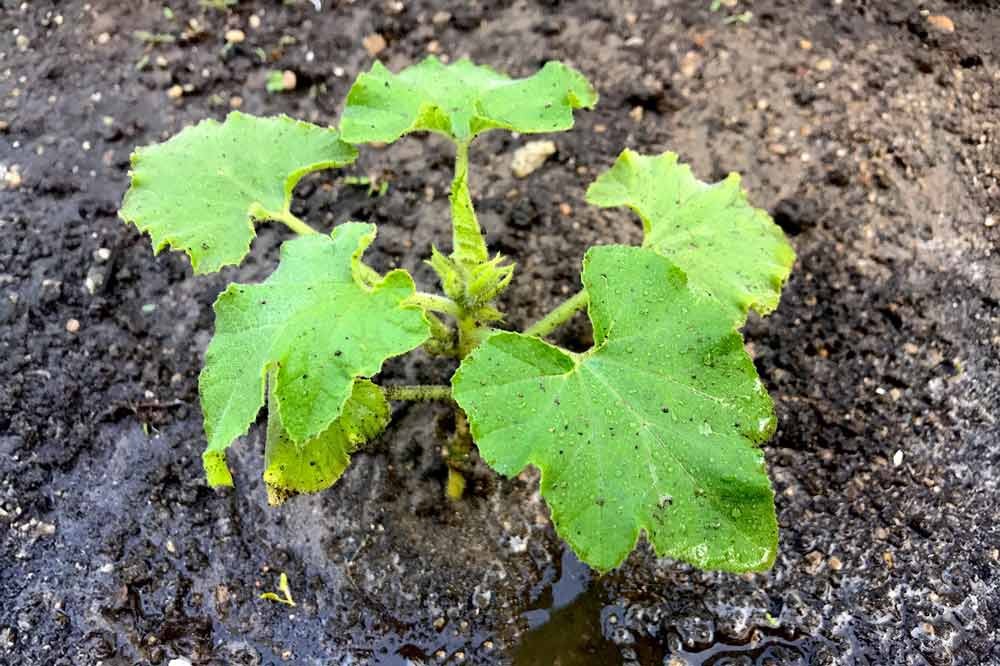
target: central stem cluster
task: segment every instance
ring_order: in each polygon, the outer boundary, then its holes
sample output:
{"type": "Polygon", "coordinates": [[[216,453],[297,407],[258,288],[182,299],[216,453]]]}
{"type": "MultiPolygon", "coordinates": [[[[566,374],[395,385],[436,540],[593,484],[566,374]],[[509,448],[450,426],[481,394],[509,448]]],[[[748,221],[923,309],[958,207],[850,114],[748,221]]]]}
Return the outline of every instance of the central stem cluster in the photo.
{"type": "MultiPolygon", "coordinates": [[[[453,246],[452,253],[446,257],[434,247],[432,257],[428,262],[438,275],[445,295],[418,292],[408,299],[408,303],[420,307],[431,325],[431,338],[424,346],[429,353],[464,359],[489,335],[491,325],[504,318],[494,304],[509,284],[515,265],[507,263],[501,254],[491,258],[474,210],[469,188],[469,140],[456,141],[455,171],[450,194],[453,246]],[[438,315],[454,318],[454,328],[446,324],[438,315]]],[[[466,415],[455,405],[455,432],[443,454],[448,467],[447,495],[453,499],[460,499],[466,487],[465,474],[473,441],[466,415]]],[[[588,304],[587,292],[581,291],[561,304],[524,332],[543,338],[588,304]]],[[[386,399],[402,401],[452,400],[451,387],[446,385],[392,385],[383,387],[386,399]]],[[[270,214],[271,218],[283,222],[298,233],[315,233],[313,229],[288,212],[283,214],[270,214]]],[[[363,264],[361,279],[374,284],[381,276],[363,264]]]]}

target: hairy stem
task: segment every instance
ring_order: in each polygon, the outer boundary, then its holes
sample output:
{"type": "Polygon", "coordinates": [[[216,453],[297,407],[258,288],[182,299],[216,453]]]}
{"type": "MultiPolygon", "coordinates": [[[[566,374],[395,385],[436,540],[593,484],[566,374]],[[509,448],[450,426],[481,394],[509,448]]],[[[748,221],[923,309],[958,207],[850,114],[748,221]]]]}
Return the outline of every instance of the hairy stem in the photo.
{"type": "Polygon", "coordinates": [[[455,434],[449,445],[446,461],[448,465],[447,494],[450,499],[455,500],[461,499],[467,484],[463,471],[473,444],[467,417],[461,409],[456,409],[456,427],[455,434]]]}
{"type": "Polygon", "coordinates": [[[474,317],[467,314],[458,318],[458,356],[460,360],[464,358],[480,343],[480,330],[474,317]]]}
{"type": "Polygon", "coordinates": [[[436,400],[449,401],[452,399],[452,391],[450,386],[444,385],[390,385],[381,387],[387,399],[393,401],[432,401],[436,400]]]}
{"type": "Polygon", "coordinates": [[[463,266],[474,265],[485,262],[488,258],[488,251],[472,203],[468,185],[469,149],[469,141],[456,142],[455,176],[452,182],[450,196],[453,231],[453,247],[452,256],[463,266]]]}
{"type": "Polygon", "coordinates": [[[581,290],[558,306],[541,319],[524,331],[524,334],[541,338],[546,336],[571,318],[574,314],[588,305],[589,301],[589,295],[585,290],[581,290]]]}
{"type": "Polygon", "coordinates": [[[459,305],[452,300],[443,296],[422,292],[417,292],[405,300],[404,304],[412,304],[417,305],[426,311],[443,313],[451,316],[457,319],[461,314],[459,305]]]}

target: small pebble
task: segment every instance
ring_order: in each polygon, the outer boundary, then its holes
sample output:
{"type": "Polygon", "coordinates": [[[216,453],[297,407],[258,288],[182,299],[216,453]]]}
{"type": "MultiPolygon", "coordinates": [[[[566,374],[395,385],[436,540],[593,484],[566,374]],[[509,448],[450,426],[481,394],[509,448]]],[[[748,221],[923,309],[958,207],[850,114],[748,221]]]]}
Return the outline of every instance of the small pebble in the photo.
{"type": "Polygon", "coordinates": [[[985,218],[984,225],[989,228],[996,225],[996,219],[993,215],[989,215],[985,218]]]}
{"type": "Polygon", "coordinates": [[[288,70],[284,70],[282,73],[282,82],[284,90],[289,91],[294,90],[297,85],[297,77],[294,71],[288,70]]]}
{"type": "Polygon", "coordinates": [[[904,455],[902,450],[897,450],[893,456],[893,466],[898,467],[902,465],[904,459],[904,455]]]}
{"type": "Polygon", "coordinates": [[[629,116],[636,122],[641,122],[644,116],[644,108],[641,106],[636,106],[629,112],[629,116]]]}
{"type": "Polygon", "coordinates": [[[26,35],[20,34],[16,37],[15,43],[18,49],[23,51],[27,49],[30,44],[30,39],[26,35]]]}
{"type": "Polygon", "coordinates": [[[560,212],[564,217],[568,217],[572,216],[573,212],[572,208],[569,204],[565,203],[560,203],[559,206],[560,212]]]}
{"type": "Polygon", "coordinates": [[[81,324],[77,319],[72,318],[67,321],[65,325],[65,329],[70,333],[77,333],[80,329],[81,324]]]}
{"type": "Polygon", "coordinates": [[[110,41],[111,37],[108,32],[102,32],[97,38],[97,43],[102,45],[106,44],[110,41]]]}
{"type": "Polygon", "coordinates": [[[14,189],[18,188],[22,185],[23,181],[18,165],[15,165],[4,171],[1,167],[0,170],[3,174],[3,180],[9,189],[14,189]]]}
{"type": "Polygon", "coordinates": [[[681,74],[686,78],[692,78],[695,74],[700,66],[702,58],[696,51],[687,51],[681,60],[680,67],[681,74]]]}
{"type": "Polygon", "coordinates": [[[192,666],[192,663],[190,659],[184,657],[180,657],[171,660],[168,662],[168,666],[192,666]]]}
{"type": "Polygon", "coordinates": [[[516,177],[523,178],[537,170],[557,149],[555,143],[549,140],[531,141],[516,150],[511,161],[511,169],[516,177]]]}
{"type": "Polygon", "coordinates": [[[259,28],[261,24],[261,20],[259,16],[254,14],[249,17],[249,26],[254,29],[259,28]]]}
{"type": "Polygon", "coordinates": [[[843,567],[843,563],[839,558],[835,556],[831,556],[828,561],[828,565],[831,570],[836,571],[840,571],[843,567]]]}
{"type": "Polygon", "coordinates": [[[824,58],[816,62],[815,68],[819,71],[826,72],[830,71],[833,67],[833,61],[828,58],[824,58]]]}
{"type": "Polygon", "coordinates": [[[183,96],[184,92],[183,87],[179,85],[174,85],[169,88],[167,92],[167,96],[172,99],[177,99],[183,96]]]}
{"type": "Polygon", "coordinates": [[[233,44],[242,43],[245,39],[245,34],[242,30],[236,29],[226,31],[225,35],[225,39],[228,43],[233,44]]]}
{"type": "Polygon", "coordinates": [[[452,17],[450,13],[446,11],[438,11],[433,15],[432,19],[432,23],[436,25],[440,25],[448,23],[452,17]]]}
{"type": "Polygon", "coordinates": [[[365,37],[362,41],[363,46],[370,56],[375,57],[387,48],[387,43],[385,39],[381,34],[374,33],[365,37]]]}
{"type": "Polygon", "coordinates": [[[934,28],[945,33],[953,33],[955,30],[954,22],[947,15],[931,15],[927,17],[927,22],[934,28]]]}
{"type": "Polygon", "coordinates": [[[812,49],[812,42],[806,39],[799,40],[799,47],[803,50],[808,51],[812,49]]]}
{"type": "Polygon", "coordinates": [[[820,569],[823,563],[824,559],[822,552],[813,550],[805,556],[805,570],[810,575],[815,575],[820,569]]]}

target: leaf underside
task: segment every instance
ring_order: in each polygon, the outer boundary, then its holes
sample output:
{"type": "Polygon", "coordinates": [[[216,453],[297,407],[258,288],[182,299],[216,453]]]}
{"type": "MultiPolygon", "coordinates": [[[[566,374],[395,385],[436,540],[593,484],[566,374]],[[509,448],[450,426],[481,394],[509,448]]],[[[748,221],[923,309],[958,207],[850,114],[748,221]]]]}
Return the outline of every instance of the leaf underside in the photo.
{"type": "Polygon", "coordinates": [[[131,186],[126,194],[119,214],[124,220],[149,233],[156,253],[168,246],[187,252],[196,273],[209,273],[242,261],[255,235],[254,222],[289,213],[292,190],[304,175],[319,170],[342,166],[355,161],[357,150],[339,139],[338,131],[283,117],[259,118],[233,111],[222,124],[208,119],[184,130],[166,142],[137,149],[131,157],[131,186]]]}
{"type": "Polygon", "coordinates": [[[356,380],[351,393],[339,417],[321,434],[303,443],[295,443],[283,426],[273,386],[269,392],[269,409],[263,478],[268,488],[268,494],[272,504],[279,504],[293,494],[320,492],[329,487],[340,478],[350,461],[350,455],[362,444],[380,434],[389,422],[390,407],[379,387],[367,380],[356,380]]]}
{"type": "Polygon", "coordinates": [[[620,565],[644,530],[657,552],[708,569],[740,571],[768,569],[776,555],[777,531],[772,492],[758,445],[770,437],[776,425],[772,405],[730,317],[714,303],[689,289],[683,271],[650,249],[608,246],[590,249],[584,262],[583,280],[588,293],[595,345],[588,353],[576,355],[529,336],[497,332],[465,359],[453,379],[454,396],[469,418],[475,440],[484,459],[501,474],[514,475],[531,463],[542,471],[541,492],[549,504],[556,529],[584,561],[602,572],[620,565]]]}
{"type": "Polygon", "coordinates": [[[713,297],[727,308],[738,325],[742,325],[750,308],[763,315],[777,308],[782,287],[789,275],[795,256],[782,231],[763,210],[751,207],[743,191],[737,173],[718,183],[707,184],[695,179],[688,165],[679,163],[676,154],[668,152],[658,156],[645,156],[626,149],[611,168],[596,179],[587,191],[586,198],[589,203],[603,207],[627,206],[641,217],[645,233],[644,245],[667,257],[686,273],[692,289],[713,297]]]}
{"type": "Polygon", "coordinates": [[[356,379],[377,373],[385,360],[418,347],[429,337],[428,325],[420,307],[401,304],[416,291],[411,277],[405,270],[394,270],[370,288],[359,278],[361,255],[376,235],[373,224],[348,223],[338,226],[330,236],[308,235],[283,243],[279,268],[262,284],[232,284],[216,299],[216,332],[209,345],[199,383],[208,444],[204,460],[217,468],[223,451],[250,427],[264,401],[265,378],[269,370],[275,370],[275,399],[284,428],[294,442],[304,443],[325,431],[340,415],[356,379]]]}
{"type": "Polygon", "coordinates": [[[597,103],[597,94],[583,75],[562,63],[548,61],[538,73],[523,79],[512,79],[485,66],[477,66],[465,58],[447,66],[431,55],[423,61],[394,74],[377,60],[369,72],[359,76],[349,91],[340,127],[344,140],[354,143],[391,142],[410,132],[423,130],[441,133],[459,142],[467,142],[483,131],[502,128],[523,133],[551,132],[569,129],[573,124],[573,109],[591,108],[597,103]]]}

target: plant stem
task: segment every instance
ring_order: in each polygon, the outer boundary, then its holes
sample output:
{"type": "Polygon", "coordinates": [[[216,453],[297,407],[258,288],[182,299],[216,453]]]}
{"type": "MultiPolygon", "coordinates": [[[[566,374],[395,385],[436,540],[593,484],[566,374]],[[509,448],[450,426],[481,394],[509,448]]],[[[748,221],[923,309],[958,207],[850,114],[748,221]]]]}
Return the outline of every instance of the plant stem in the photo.
{"type": "Polygon", "coordinates": [[[423,292],[417,292],[405,300],[407,304],[413,304],[418,306],[427,311],[444,313],[459,319],[461,313],[459,305],[452,300],[446,297],[423,292]]]}
{"type": "Polygon", "coordinates": [[[265,208],[259,203],[254,203],[250,208],[249,213],[254,220],[263,221],[265,220],[281,222],[300,235],[315,234],[319,233],[317,230],[296,216],[289,210],[277,212],[271,211],[265,208]]]}
{"type": "Polygon", "coordinates": [[[479,344],[479,330],[475,318],[466,314],[458,318],[458,355],[459,359],[463,359],[479,344]]]}
{"type": "Polygon", "coordinates": [[[293,231],[300,235],[317,234],[320,233],[314,228],[296,216],[289,211],[285,211],[278,220],[278,221],[282,222],[293,231]]]}
{"type": "Polygon", "coordinates": [[[450,401],[452,397],[451,387],[446,385],[390,385],[382,387],[386,399],[394,401],[430,401],[437,400],[450,401]]]}
{"type": "Polygon", "coordinates": [[[582,290],[558,306],[541,319],[524,331],[524,334],[541,338],[546,336],[571,318],[575,313],[588,305],[589,301],[589,296],[586,290],[582,290]]]}
{"type": "Polygon", "coordinates": [[[460,500],[467,484],[461,468],[465,466],[473,443],[466,414],[460,409],[456,409],[455,420],[455,434],[449,445],[446,461],[448,465],[447,494],[450,500],[460,500]]]}
{"type": "Polygon", "coordinates": [[[450,196],[453,232],[453,242],[452,257],[464,266],[480,264],[488,259],[488,251],[472,203],[468,185],[469,141],[457,141],[456,146],[455,175],[452,182],[450,196]]]}

